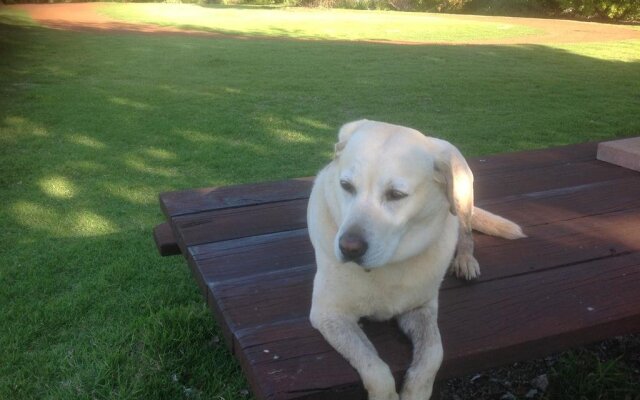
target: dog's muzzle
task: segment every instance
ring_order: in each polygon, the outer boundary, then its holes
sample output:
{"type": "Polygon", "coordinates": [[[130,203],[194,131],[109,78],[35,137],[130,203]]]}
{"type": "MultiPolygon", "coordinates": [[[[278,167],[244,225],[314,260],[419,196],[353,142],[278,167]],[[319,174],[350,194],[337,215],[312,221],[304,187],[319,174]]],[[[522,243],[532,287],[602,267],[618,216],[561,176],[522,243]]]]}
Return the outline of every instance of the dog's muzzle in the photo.
{"type": "Polygon", "coordinates": [[[340,236],[339,243],[339,248],[342,254],[344,261],[353,261],[359,263],[361,259],[364,255],[368,248],[368,243],[360,235],[348,232],[340,236]]]}

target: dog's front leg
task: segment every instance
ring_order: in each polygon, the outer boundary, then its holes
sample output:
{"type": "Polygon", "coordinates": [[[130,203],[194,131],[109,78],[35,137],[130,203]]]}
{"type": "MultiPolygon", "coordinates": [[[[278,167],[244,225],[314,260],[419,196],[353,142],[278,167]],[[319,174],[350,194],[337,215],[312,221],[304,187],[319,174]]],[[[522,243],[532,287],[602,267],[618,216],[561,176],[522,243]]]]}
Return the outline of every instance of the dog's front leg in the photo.
{"type": "Polygon", "coordinates": [[[358,372],[368,393],[368,400],[399,400],[395,387],[395,381],[388,365],[381,360],[372,344],[354,319],[346,316],[321,314],[312,311],[311,316],[312,325],[321,332],[324,337],[358,372]]]}
{"type": "Polygon", "coordinates": [[[437,322],[437,298],[426,305],[403,314],[398,318],[399,326],[411,340],[413,344],[413,359],[410,367],[406,374],[400,398],[404,400],[425,400],[430,398],[433,388],[434,380],[443,358],[443,349],[437,322]]]}

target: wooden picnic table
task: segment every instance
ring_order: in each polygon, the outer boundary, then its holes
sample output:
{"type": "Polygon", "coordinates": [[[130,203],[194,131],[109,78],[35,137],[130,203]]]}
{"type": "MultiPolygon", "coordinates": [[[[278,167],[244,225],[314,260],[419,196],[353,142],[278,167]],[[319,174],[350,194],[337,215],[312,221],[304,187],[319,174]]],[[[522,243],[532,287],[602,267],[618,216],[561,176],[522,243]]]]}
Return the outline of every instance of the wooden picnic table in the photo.
{"type": "MultiPolygon", "coordinates": [[[[521,223],[529,238],[513,241],[475,234],[476,254],[483,276],[471,284],[449,277],[442,283],[439,319],[444,348],[444,361],[438,376],[439,380],[507,363],[535,357],[620,334],[640,332],[640,173],[596,160],[596,144],[590,143],[549,149],[498,155],[469,160],[474,174],[477,205],[521,223]]],[[[310,325],[308,318],[315,265],[313,252],[306,232],[306,207],[312,181],[311,177],[286,181],[161,193],[160,204],[168,222],[155,228],[157,247],[167,255],[182,252],[233,354],[237,357],[257,399],[366,399],[358,374],[310,325]]],[[[388,362],[397,379],[402,377],[412,356],[409,342],[393,323],[365,323],[365,329],[383,359],[388,362]]]]}

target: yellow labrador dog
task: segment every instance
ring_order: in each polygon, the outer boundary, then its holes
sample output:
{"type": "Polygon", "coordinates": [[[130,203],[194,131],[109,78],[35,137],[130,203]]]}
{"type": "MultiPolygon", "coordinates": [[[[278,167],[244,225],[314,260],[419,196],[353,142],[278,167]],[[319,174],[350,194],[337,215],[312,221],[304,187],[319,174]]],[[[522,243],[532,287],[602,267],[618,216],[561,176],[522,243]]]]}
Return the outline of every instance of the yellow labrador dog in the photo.
{"type": "Polygon", "coordinates": [[[479,266],[473,255],[472,228],[485,233],[511,239],[524,237],[520,227],[512,222],[473,206],[473,176],[464,158],[454,146],[445,141],[428,137],[413,129],[374,121],[362,120],[345,124],[340,130],[334,160],[319,173],[314,184],[308,208],[308,227],[317,262],[310,318],[312,324],[337,351],[343,355],[358,372],[371,400],[424,400],[430,398],[436,373],[441,363],[443,352],[437,321],[439,287],[449,267],[459,277],[470,279],[479,276],[479,266]],[[379,321],[397,317],[399,325],[413,343],[413,359],[399,396],[390,368],[381,360],[372,344],[358,325],[358,321],[362,316],[379,321]]]}

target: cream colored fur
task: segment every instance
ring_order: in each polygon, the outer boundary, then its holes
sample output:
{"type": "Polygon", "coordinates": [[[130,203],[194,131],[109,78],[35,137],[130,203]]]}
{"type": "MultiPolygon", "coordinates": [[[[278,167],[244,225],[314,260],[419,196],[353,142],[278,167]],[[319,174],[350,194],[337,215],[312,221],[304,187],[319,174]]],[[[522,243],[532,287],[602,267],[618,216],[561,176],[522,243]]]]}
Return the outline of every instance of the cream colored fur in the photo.
{"type": "Polygon", "coordinates": [[[310,318],[313,325],[337,351],[341,353],[359,373],[371,400],[424,400],[430,397],[435,376],[442,359],[443,350],[437,325],[438,289],[448,269],[459,276],[469,279],[479,276],[479,266],[473,255],[472,229],[512,239],[525,236],[516,224],[473,206],[473,176],[464,158],[454,146],[443,140],[427,137],[414,129],[373,121],[361,120],[344,125],[340,130],[335,159],[318,174],[311,195],[308,208],[309,233],[315,252],[317,265],[310,318]],[[399,396],[390,369],[379,357],[376,350],[359,326],[357,321],[363,317],[378,320],[397,318],[400,327],[414,343],[413,359],[399,396]],[[346,260],[340,239],[352,232],[367,243],[366,252],[356,260],[346,260]]]}

